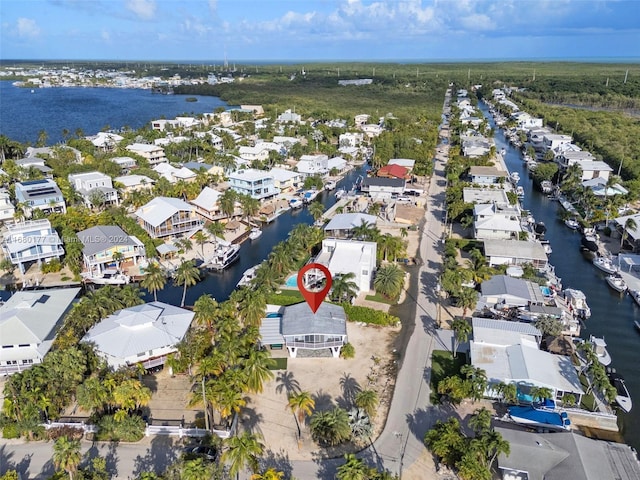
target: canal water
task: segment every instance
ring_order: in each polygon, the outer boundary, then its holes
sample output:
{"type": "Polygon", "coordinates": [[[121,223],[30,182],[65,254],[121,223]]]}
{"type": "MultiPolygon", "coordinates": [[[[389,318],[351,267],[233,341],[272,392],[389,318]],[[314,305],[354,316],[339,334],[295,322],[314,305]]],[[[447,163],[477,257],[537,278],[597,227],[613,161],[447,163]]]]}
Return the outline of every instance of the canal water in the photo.
{"type": "Polygon", "coordinates": [[[497,133],[495,137],[497,151],[506,150],[505,161],[507,168],[520,174],[520,185],[524,186],[525,194],[523,208],[531,212],[537,221],[543,221],[547,227],[545,238],[550,241],[553,251],[550,256],[550,263],[555,266],[556,273],[562,280],[563,287],[579,289],[585,293],[592,315],[583,325],[581,336],[585,338],[592,334],[599,337],[604,337],[612,360],[611,366],[623,375],[632,398],[637,403],[628,415],[620,411],[619,422],[626,442],[640,452],[640,370],[638,362],[640,347],[640,335],[635,329],[633,321],[640,319],[640,309],[629,295],[621,295],[609,288],[605,280],[605,274],[593,266],[580,250],[581,235],[565,226],[558,216],[559,203],[548,198],[534,187],[519,150],[512,147],[494,123],[486,105],[481,101],[479,107],[497,133]]]}
{"type": "MultiPolygon", "coordinates": [[[[264,225],[262,235],[256,240],[247,240],[241,246],[239,259],[223,272],[213,272],[202,270],[204,276],[203,280],[187,290],[186,305],[192,305],[202,294],[209,294],[219,302],[226,300],[234,289],[245,271],[265,260],[275,245],[287,238],[290,231],[299,223],[313,224],[313,218],[306,206],[300,209],[285,212],[269,224],[264,225]]],[[[183,289],[169,284],[162,290],[157,293],[158,300],[179,306],[183,289]]],[[[360,175],[364,176],[368,167],[366,163],[348,172],[344,178],[338,182],[337,188],[344,188],[350,190],[360,175]]],[[[335,191],[322,191],[316,200],[323,202],[325,210],[336,204],[335,191]]],[[[147,294],[145,298],[148,302],[153,300],[152,295],[147,294]]],[[[195,251],[198,252],[198,247],[194,246],[195,251]]]]}

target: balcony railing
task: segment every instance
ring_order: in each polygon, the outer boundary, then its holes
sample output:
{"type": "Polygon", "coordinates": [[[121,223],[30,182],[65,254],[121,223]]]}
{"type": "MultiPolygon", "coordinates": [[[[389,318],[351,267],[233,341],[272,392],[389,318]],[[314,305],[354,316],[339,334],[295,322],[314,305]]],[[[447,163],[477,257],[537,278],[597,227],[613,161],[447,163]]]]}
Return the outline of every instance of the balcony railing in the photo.
{"type": "Polygon", "coordinates": [[[286,340],[284,344],[288,347],[300,348],[309,349],[321,349],[335,347],[339,347],[343,346],[345,342],[342,340],[331,341],[319,342],[310,342],[292,341],[286,340]]]}

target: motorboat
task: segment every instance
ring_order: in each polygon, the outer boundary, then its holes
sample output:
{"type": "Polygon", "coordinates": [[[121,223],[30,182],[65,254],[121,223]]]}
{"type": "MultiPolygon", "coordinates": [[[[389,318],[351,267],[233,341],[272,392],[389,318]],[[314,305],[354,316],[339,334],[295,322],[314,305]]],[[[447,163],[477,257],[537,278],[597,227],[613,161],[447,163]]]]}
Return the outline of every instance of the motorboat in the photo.
{"type": "Polygon", "coordinates": [[[609,286],[617,292],[622,293],[626,291],[628,287],[627,287],[626,283],[622,277],[618,274],[614,274],[607,276],[606,280],[609,286]]]}
{"type": "Polygon", "coordinates": [[[261,229],[256,227],[257,228],[252,228],[249,234],[249,239],[254,240],[258,239],[262,234],[262,230],[261,229]]]}
{"type": "Polygon", "coordinates": [[[628,290],[629,293],[638,306],[640,306],[640,290],[628,290]]]}
{"type": "Polygon", "coordinates": [[[334,190],[336,187],[336,182],[331,180],[324,184],[324,186],[325,190],[330,191],[330,190],[334,190]]]}
{"type": "Polygon", "coordinates": [[[606,343],[603,337],[595,337],[594,335],[590,335],[588,342],[592,345],[594,353],[595,353],[599,362],[604,366],[610,365],[611,361],[611,357],[608,352],[606,348],[606,343]]]}
{"type": "Polygon", "coordinates": [[[516,194],[519,199],[523,199],[525,195],[525,192],[523,187],[521,186],[517,186],[516,190],[516,194]]]}
{"type": "Polygon", "coordinates": [[[239,258],[240,245],[234,244],[230,244],[226,245],[219,245],[216,249],[211,259],[207,262],[207,266],[211,269],[216,270],[224,270],[239,258]]]}
{"type": "Polygon", "coordinates": [[[557,412],[548,408],[540,408],[533,406],[513,406],[508,408],[508,418],[515,423],[531,427],[536,427],[544,429],[557,430],[569,430],[571,423],[566,412],[557,412]]]}
{"type": "Polygon", "coordinates": [[[615,368],[610,370],[612,371],[607,374],[611,383],[616,389],[617,394],[615,400],[618,405],[624,412],[629,413],[632,408],[632,400],[630,396],[629,392],[626,386],[623,376],[615,372],[615,368]]]}
{"type": "Polygon", "coordinates": [[[509,177],[512,183],[516,184],[520,181],[520,177],[519,173],[514,171],[510,173],[509,177]]]}
{"type": "Polygon", "coordinates": [[[315,189],[305,191],[302,195],[302,201],[307,204],[312,202],[318,196],[320,192],[319,191],[315,189]]]}
{"type": "Polygon", "coordinates": [[[252,280],[255,279],[258,266],[255,266],[248,269],[244,272],[242,277],[238,283],[237,282],[237,287],[245,287],[250,286],[252,280]]]}
{"type": "Polygon", "coordinates": [[[500,152],[501,156],[503,156],[503,158],[506,154],[506,149],[502,148],[500,152]]]}
{"type": "Polygon", "coordinates": [[[547,240],[543,240],[539,242],[543,247],[546,254],[549,255],[553,252],[550,242],[547,240]]]}
{"type": "Polygon", "coordinates": [[[567,289],[563,291],[564,297],[569,307],[570,311],[580,318],[587,319],[591,316],[591,312],[590,308],[587,303],[585,294],[581,290],[571,289],[567,289]]]}
{"type": "Polygon", "coordinates": [[[124,285],[130,283],[130,277],[119,270],[115,269],[105,269],[102,273],[96,274],[91,274],[83,275],[84,281],[99,285],[124,285]]]}
{"type": "Polygon", "coordinates": [[[534,226],[534,231],[537,236],[542,237],[546,233],[547,229],[546,225],[542,221],[537,223],[534,226]]]}
{"type": "Polygon", "coordinates": [[[541,191],[545,194],[549,194],[552,193],[553,189],[553,184],[551,181],[547,180],[543,180],[540,184],[541,191]]]}
{"type": "Polygon", "coordinates": [[[618,268],[613,262],[611,258],[604,256],[600,256],[594,258],[592,262],[595,267],[610,275],[618,272],[618,268]]]}
{"type": "Polygon", "coordinates": [[[292,198],[289,202],[291,208],[293,209],[297,209],[301,208],[304,204],[302,200],[298,198],[292,198]]]}
{"type": "Polygon", "coordinates": [[[569,218],[564,221],[564,222],[566,226],[573,230],[578,230],[580,227],[580,223],[574,218],[569,218]]]}
{"type": "Polygon", "coordinates": [[[347,194],[346,190],[341,188],[341,189],[336,190],[335,194],[335,198],[339,200],[340,199],[347,195],[347,194]]]}

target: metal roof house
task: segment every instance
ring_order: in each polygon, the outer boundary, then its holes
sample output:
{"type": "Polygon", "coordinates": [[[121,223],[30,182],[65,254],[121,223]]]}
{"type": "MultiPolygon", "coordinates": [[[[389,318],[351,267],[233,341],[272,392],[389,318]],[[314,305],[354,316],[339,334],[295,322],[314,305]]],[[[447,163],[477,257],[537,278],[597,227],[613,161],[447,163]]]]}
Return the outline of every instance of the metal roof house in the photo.
{"type": "Polygon", "coordinates": [[[480,302],[492,307],[512,307],[525,306],[533,304],[545,304],[545,299],[538,285],[529,281],[511,277],[506,275],[496,275],[481,283],[481,298],[480,302]]]}
{"type": "Polygon", "coordinates": [[[274,342],[285,345],[291,357],[295,358],[300,350],[318,350],[329,349],[334,358],[338,358],[342,347],[347,342],[346,319],[346,314],[341,306],[326,303],[322,303],[314,315],[305,301],[291,306],[281,308],[276,312],[268,313],[260,329],[263,345],[274,345],[274,342]]]}
{"type": "Polygon", "coordinates": [[[322,241],[322,248],[314,262],[325,265],[334,277],[340,274],[354,273],[353,280],[357,286],[358,293],[370,291],[376,266],[376,254],[377,244],[373,242],[328,238],[322,241]]]}
{"type": "Polygon", "coordinates": [[[23,273],[28,269],[24,266],[35,262],[40,263],[48,261],[52,259],[58,259],[64,255],[63,243],[57,232],[51,225],[50,221],[46,219],[36,220],[7,225],[2,246],[5,256],[23,273]]]}
{"type": "Polygon", "coordinates": [[[490,239],[486,239],[484,242],[485,255],[491,267],[499,265],[523,265],[528,263],[532,264],[535,268],[542,270],[546,268],[548,264],[548,258],[546,253],[542,244],[538,242],[514,240],[490,239]]]}
{"type": "Polygon", "coordinates": [[[184,337],[190,326],[194,316],[194,312],[160,302],[152,302],[121,310],[107,317],[90,329],[81,341],[94,344],[97,352],[104,358],[110,366],[116,369],[122,366],[133,365],[140,363],[147,369],[164,364],[168,355],[177,351],[176,346],[184,337]]]}
{"type": "Polygon", "coordinates": [[[30,215],[33,209],[38,209],[47,214],[55,212],[58,213],[66,213],[66,204],[63,195],[55,181],[48,179],[34,180],[15,183],[15,196],[17,202],[25,204],[25,213],[30,215]]]}
{"type": "Polygon", "coordinates": [[[350,238],[353,234],[353,229],[360,226],[364,223],[371,227],[375,227],[377,222],[377,216],[360,213],[344,213],[335,215],[324,228],[325,234],[328,236],[340,238],[350,238]]]}
{"type": "Polygon", "coordinates": [[[156,238],[179,235],[187,233],[201,227],[204,223],[197,215],[194,207],[180,199],[168,197],[156,197],[145,205],[138,209],[135,213],[139,224],[148,232],[151,237],[156,238]]]}
{"type": "Polygon", "coordinates": [[[0,376],[10,375],[24,370],[35,364],[40,363],[51,347],[63,318],[81,288],[60,289],[16,292],[0,307],[0,341],[2,345],[0,352],[0,376]]]}
{"type": "Polygon", "coordinates": [[[113,257],[116,252],[122,254],[122,262],[130,261],[135,265],[146,257],[146,251],[144,245],[137,237],[127,235],[119,226],[96,226],[77,233],[78,238],[83,245],[83,258],[85,267],[89,273],[96,274],[102,273],[105,269],[120,266],[115,264],[113,257]]]}

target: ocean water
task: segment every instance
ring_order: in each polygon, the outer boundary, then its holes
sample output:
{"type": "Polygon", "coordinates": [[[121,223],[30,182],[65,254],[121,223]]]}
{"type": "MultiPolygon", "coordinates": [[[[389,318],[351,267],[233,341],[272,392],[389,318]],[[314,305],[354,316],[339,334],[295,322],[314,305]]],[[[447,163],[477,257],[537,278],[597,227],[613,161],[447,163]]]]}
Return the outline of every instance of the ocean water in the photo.
{"type": "Polygon", "coordinates": [[[85,135],[92,135],[106,127],[117,129],[127,126],[136,129],[142,127],[152,120],[160,118],[173,118],[182,114],[195,114],[212,112],[219,107],[228,107],[225,102],[216,97],[187,95],[171,95],[153,94],[150,90],[70,87],[33,89],[14,87],[11,81],[0,81],[0,133],[16,141],[34,144],[38,139],[39,132],[43,130],[47,133],[47,144],[51,145],[63,141],[63,129],[68,130],[73,137],[77,129],[81,129],[85,135]],[[195,97],[197,102],[187,102],[186,97],[195,97]]]}

